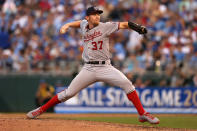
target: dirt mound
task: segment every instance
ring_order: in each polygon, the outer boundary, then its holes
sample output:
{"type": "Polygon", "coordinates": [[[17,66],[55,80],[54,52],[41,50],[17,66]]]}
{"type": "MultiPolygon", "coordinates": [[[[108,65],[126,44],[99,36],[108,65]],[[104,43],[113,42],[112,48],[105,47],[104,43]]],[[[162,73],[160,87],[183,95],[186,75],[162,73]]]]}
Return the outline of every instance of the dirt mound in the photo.
{"type": "MultiPolygon", "coordinates": [[[[168,130],[179,130],[177,129],[173,129],[163,128],[153,127],[141,126],[125,124],[117,124],[102,122],[97,122],[87,121],[63,119],[64,118],[68,118],[72,119],[74,117],[81,117],[86,116],[87,118],[89,114],[80,114],[75,115],[59,114],[48,114],[46,113],[39,117],[39,119],[26,119],[26,118],[25,114],[0,114],[0,131],[95,131],[140,131],[145,131],[168,130]]],[[[98,116],[99,115],[90,114],[92,116],[98,116]]],[[[100,114],[99,114],[100,117],[102,115],[100,114]]],[[[111,115],[106,115],[109,116],[111,115]]]]}

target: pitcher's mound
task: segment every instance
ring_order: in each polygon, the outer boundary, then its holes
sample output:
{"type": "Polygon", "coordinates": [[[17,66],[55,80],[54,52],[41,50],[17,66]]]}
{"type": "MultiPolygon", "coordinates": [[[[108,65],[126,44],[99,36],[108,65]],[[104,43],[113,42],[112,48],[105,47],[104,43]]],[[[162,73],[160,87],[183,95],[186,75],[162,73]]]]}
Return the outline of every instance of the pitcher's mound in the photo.
{"type": "MultiPolygon", "coordinates": [[[[26,114],[0,114],[0,131],[140,131],[150,131],[163,130],[167,130],[167,128],[150,127],[126,124],[118,124],[102,122],[97,122],[87,121],[63,119],[64,118],[81,117],[86,116],[87,118],[89,114],[79,114],[75,115],[59,114],[53,114],[45,113],[37,119],[27,119],[25,115],[26,114]]],[[[90,114],[90,117],[95,115],[94,114],[90,114]]],[[[178,130],[176,129],[169,129],[172,130],[178,130]]],[[[101,114],[98,115],[101,116],[101,114]]]]}

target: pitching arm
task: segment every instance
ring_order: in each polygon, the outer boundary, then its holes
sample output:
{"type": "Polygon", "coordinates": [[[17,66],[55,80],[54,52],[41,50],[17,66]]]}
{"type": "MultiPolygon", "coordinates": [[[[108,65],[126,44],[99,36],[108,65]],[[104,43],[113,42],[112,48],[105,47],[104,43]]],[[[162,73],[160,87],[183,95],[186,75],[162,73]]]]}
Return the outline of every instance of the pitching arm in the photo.
{"type": "Polygon", "coordinates": [[[73,22],[67,23],[60,28],[60,34],[65,34],[67,31],[69,27],[76,28],[80,28],[80,26],[81,20],[77,21],[75,21],[73,22]]]}

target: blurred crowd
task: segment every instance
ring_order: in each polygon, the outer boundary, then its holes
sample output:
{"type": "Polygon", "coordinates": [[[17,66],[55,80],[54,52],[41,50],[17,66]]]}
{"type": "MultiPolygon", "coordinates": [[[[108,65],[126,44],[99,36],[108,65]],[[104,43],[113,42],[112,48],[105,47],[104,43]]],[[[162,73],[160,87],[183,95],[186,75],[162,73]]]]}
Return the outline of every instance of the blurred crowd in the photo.
{"type": "Polygon", "coordinates": [[[197,86],[197,0],[97,0],[93,1],[87,0],[0,0],[0,72],[8,73],[11,72],[44,73],[46,72],[58,74],[71,75],[76,74],[81,67],[82,60],[81,55],[82,49],[81,45],[83,44],[79,29],[71,29],[64,35],[59,34],[60,27],[66,23],[76,20],[84,19],[86,8],[92,5],[96,5],[104,11],[101,17],[103,22],[110,21],[126,21],[130,20],[148,27],[148,34],[143,36],[131,30],[121,30],[111,35],[111,39],[110,43],[112,56],[112,64],[126,74],[129,79],[133,82],[135,86],[142,88],[148,86],[160,86],[164,87],[168,86],[177,87],[197,86]]]}

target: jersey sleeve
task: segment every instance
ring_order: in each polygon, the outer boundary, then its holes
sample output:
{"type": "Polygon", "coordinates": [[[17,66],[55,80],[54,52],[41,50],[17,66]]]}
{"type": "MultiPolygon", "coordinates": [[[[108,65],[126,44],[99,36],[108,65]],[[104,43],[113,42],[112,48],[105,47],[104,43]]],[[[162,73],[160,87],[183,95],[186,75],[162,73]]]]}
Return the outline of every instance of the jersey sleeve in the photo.
{"type": "Polygon", "coordinates": [[[84,32],[88,22],[86,21],[88,20],[82,20],[80,23],[80,28],[82,32],[84,32]]]}
{"type": "Polygon", "coordinates": [[[109,35],[118,30],[119,28],[119,22],[106,22],[105,25],[105,31],[107,35],[109,35]]]}

